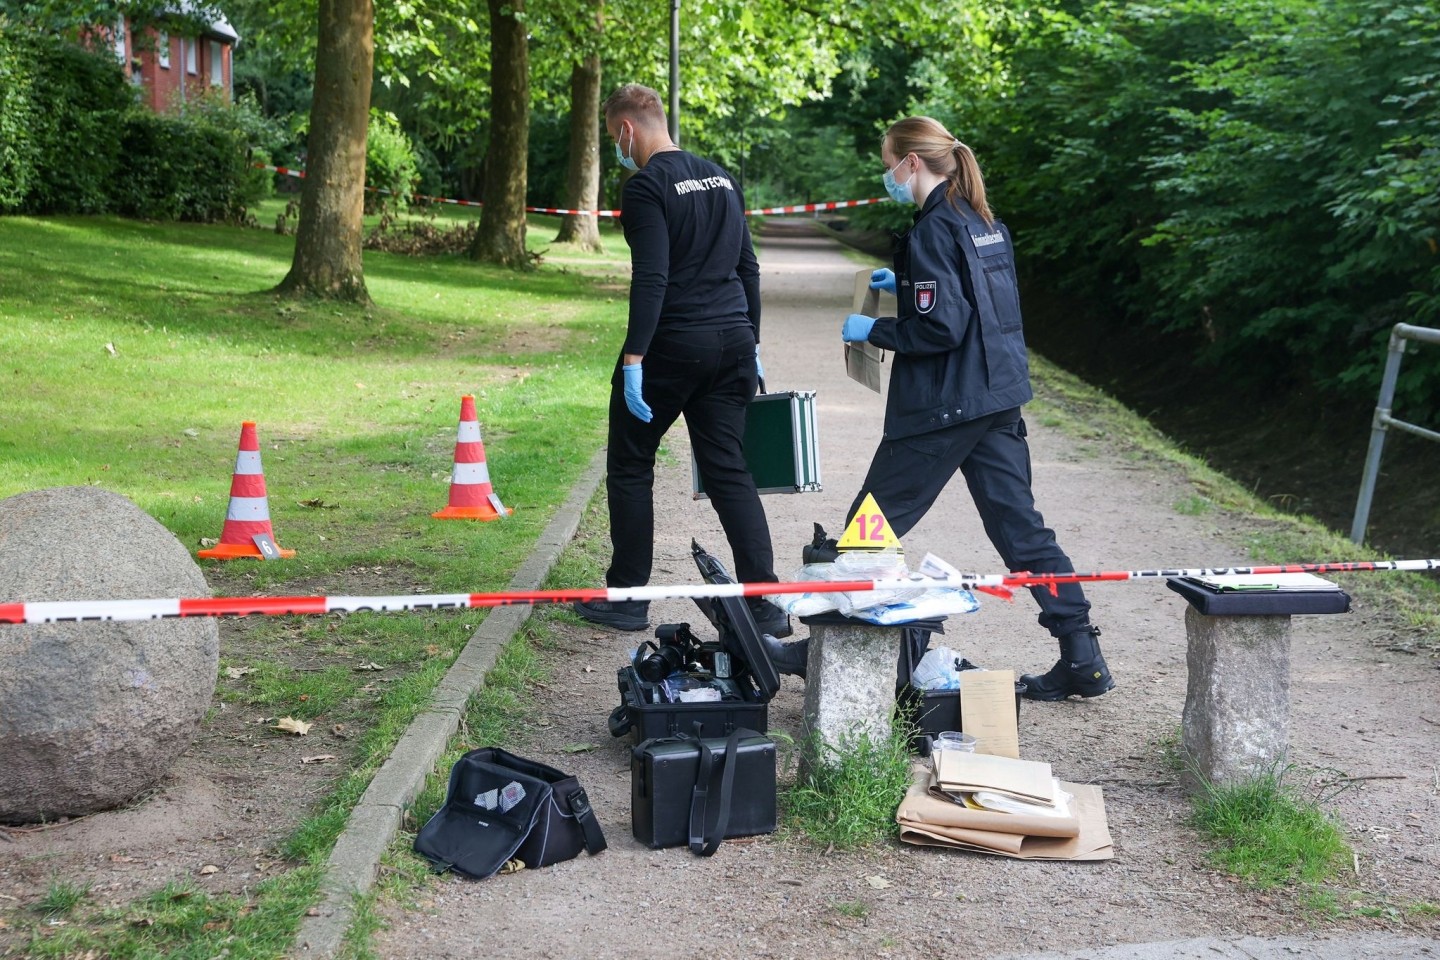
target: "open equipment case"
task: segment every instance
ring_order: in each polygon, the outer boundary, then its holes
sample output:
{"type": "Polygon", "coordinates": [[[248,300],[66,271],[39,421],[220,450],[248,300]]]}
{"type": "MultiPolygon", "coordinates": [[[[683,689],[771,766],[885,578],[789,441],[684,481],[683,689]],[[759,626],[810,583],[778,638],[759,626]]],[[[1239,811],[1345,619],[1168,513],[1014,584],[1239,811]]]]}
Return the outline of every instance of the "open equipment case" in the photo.
{"type": "MultiPolygon", "coordinates": [[[[712,598],[695,598],[695,602],[719,635],[717,640],[702,640],[690,631],[689,624],[667,624],[657,627],[654,657],[661,654],[660,646],[671,646],[670,663],[678,663],[682,668],[668,676],[646,679],[635,663],[618,668],[617,679],[621,701],[608,718],[611,735],[618,737],[634,732],[635,742],[684,734],[711,738],[726,737],[738,728],[764,733],[768,723],[768,703],[780,687],[779,676],[766,651],[765,643],[743,596],[712,598]],[[719,691],[719,700],[682,702],[668,698],[666,680],[672,692],[677,683],[692,689],[708,687],[719,691]]],[[[712,585],[736,583],[718,559],[692,540],[692,555],[704,580],[712,585]]]]}

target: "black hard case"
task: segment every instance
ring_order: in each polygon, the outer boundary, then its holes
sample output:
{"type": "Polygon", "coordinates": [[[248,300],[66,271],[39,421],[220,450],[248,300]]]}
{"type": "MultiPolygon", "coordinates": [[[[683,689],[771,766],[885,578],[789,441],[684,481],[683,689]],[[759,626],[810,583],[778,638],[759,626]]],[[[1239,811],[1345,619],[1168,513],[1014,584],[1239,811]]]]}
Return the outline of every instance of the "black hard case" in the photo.
{"type": "Polygon", "coordinates": [[[618,669],[617,680],[621,697],[621,707],[612,714],[611,733],[617,737],[633,732],[636,742],[690,732],[700,723],[702,736],[723,737],[736,729],[745,728],[765,732],[768,722],[768,704],[760,695],[748,674],[735,678],[735,685],[742,699],[692,703],[656,703],[647,701],[648,693],[659,687],[642,679],[632,665],[618,669]]]}
{"type": "MultiPolygon", "coordinates": [[[[904,680],[896,684],[896,719],[911,729],[910,750],[923,755],[928,755],[931,738],[944,731],[962,731],[961,690],[922,690],[912,685],[911,681],[916,667],[929,648],[931,634],[944,632],[940,621],[918,621],[898,628],[902,631],[899,674],[904,680]]],[[[1021,700],[1027,686],[1018,680],[1015,684],[1015,701],[1018,721],[1021,700]]],[[[979,669],[966,661],[959,664],[961,671],[979,669]]],[[[813,622],[815,618],[805,618],[802,622],[813,622]]]]}
{"type": "MultiPolygon", "coordinates": [[[[654,849],[684,845],[689,842],[692,799],[700,763],[699,741],[690,737],[647,739],[631,749],[632,797],[632,830],[636,839],[654,849]]],[[[742,736],[736,746],[736,767],[730,816],[725,839],[773,832],[776,825],[776,761],[775,744],[768,736],[742,736]]],[[[706,743],[718,757],[712,772],[706,813],[706,834],[712,832],[718,821],[722,776],[726,762],[719,762],[719,756],[726,746],[726,738],[706,738],[706,743]]]]}
{"type": "MultiPolygon", "coordinates": [[[[942,732],[963,730],[961,712],[961,690],[922,690],[908,685],[897,697],[897,716],[904,722],[913,726],[910,744],[912,751],[928,756],[928,740],[942,732]]],[[[1015,687],[1017,721],[1026,684],[1016,680],[1015,687]]]]}
{"type": "MultiPolygon", "coordinates": [[[[641,679],[632,664],[620,668],[616,676],[622,703],[610,717],[610,731],[616,738],[633,731],[637,742],[654,738],[696,733],[695,724],[699,723],[701,737],[722,737],[741,727],[765,733],[768,725],[768,702],[780,688],[779,676],[770,659],[762,637],[743,597],[726,597],[694,601],[718,632],[722,647],[730,656],[739,699],[691,703],[656,703],[650,696],[657,686],[641,679]]],[[[735,583],[720,562],[692,540],[692,553],[703,579],[712,584],[735,583]]]]}

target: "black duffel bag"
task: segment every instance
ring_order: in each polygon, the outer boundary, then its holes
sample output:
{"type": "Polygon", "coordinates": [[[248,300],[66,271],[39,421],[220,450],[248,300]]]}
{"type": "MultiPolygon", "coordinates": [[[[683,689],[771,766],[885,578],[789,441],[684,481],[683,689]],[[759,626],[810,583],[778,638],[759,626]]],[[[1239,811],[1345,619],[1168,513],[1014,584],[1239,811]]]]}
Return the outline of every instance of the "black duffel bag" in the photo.
{"type": "Polygon", "coordinates": [[[606,849],[606,841],[584,791],[576,778],[544,764],[519,757],[498,748],[485,747],[465,753],[452,768],[445,803],[417,834],[413,849],[432,863],[441,872],[449,870],[477,879],[489,878],[510,860],[521,860],[527,868],[537,868],[573,858],[583,849],[594,855],[606,849]]]}

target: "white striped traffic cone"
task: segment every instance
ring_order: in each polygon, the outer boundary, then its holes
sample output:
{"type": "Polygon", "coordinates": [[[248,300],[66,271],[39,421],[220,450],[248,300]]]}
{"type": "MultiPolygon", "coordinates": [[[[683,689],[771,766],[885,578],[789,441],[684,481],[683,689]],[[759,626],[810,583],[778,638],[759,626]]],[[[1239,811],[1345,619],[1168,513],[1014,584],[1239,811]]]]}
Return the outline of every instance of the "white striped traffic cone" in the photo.
{"type": "MultiPolygon", "coordinates": [[[[198,557],[214,559],[259,558],[265,557],[253,539],[262,533],[275,542],[268,506],[268,499],[261,461],[256,424],[246,420],[242,425],[236,464],[232,480],[230,501],[219,542],[215,547],[199,551],[198,557]]],[[[278,548],[281,557],[294,557],[295,551],[278,548]]]]}
{"type": "Polygon", "coordinates": [[[473,395],[464,395],[462,399],[448,505],[440,511],[433,513],[432,518],[443,519],[493,520],[514,511],[504,506],[491,484],[473,395]]]}

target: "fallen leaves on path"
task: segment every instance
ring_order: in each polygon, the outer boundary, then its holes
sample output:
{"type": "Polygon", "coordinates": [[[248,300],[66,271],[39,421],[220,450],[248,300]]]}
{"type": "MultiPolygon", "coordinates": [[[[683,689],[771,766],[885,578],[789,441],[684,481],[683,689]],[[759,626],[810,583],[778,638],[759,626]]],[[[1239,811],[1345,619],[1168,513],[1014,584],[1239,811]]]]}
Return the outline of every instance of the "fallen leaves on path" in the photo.
{"type": "Polygon", "coordinates": [[[287,716],[278,720],[272,728],[285,732],[294,734],[298,736],[303,736],[307,734],[313,723],[299,720],[292,717],[287,716]]]}

